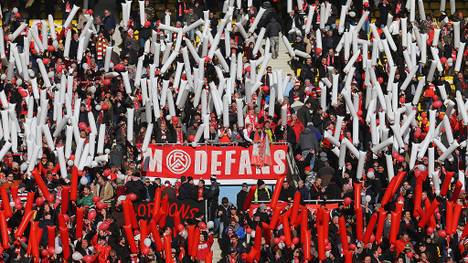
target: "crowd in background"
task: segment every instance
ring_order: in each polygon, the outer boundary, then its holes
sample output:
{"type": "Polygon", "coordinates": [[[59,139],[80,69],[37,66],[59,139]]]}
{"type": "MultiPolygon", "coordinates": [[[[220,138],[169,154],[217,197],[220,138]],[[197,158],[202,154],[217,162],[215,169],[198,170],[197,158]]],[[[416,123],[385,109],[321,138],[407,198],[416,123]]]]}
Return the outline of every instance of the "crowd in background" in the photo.
{"type": "MultiPolygon", "coordinates": [[[[231,55],[242,54],[243,65],[236,77],[229,76],[229,71],[221,72],[225,79],[219,80],[220,58],[205,59],[202,88],[208,90],[211,82],[218,86],[228,78],[232,79],[232,102],[229,106],[229,123],[225,123],[215,110],[210,110],[209,135],[200,137],[198,143],[234,143],[246,146],[263,141],[289,143],[300,171],[297,180],[285,179],[272,190],[261,180],[254,186],[243,184],[236,201],[222,197],[216,177],[207,182],[184,176],[173,184],[147,178],[141,168],[141,148],[148,123],[155,122],[151,143],[192,143],[203,120],[201,104],[196,105],[194,92],[189,93],[186,102],[171,113],[168,104],[148,121],[141,88],[135,88],[128,95],[122,75],[111,77],[104,70],[107,47],[112,46],[111,71],[120,73],[127,70],[133,88],[140,56],[144,58],[142,77],[148,80],[152,74],[158,76],[156,85],[159,93],[167,80],[175,102],[181,87],[175,85],[177,64],[185,62],[182,55],[178,56],[166,72],[161,73],[162,62],[153,69],[154,53],[147,50],[147,43],[154,41],[171,50],[178,35],[158,28],[169,17],[170,25],[180,29],[204,18],[204,11],[208,11],[210,35],[216,37],[219,23],[226,13],[222,1],[178,1],[163,12],[157,12],[153,1],[145,1],[146,22],[141,23],[137,3],[133,2],[128,25],[121,22],[121,10],[94,14],[95,1],[88,1],[89,9],[81,9],[75,16],[77,23],[66,29],[58,28],[56,42],[49,36],[43,51],[38,51],[37,46],[25,30],[11,42],[8,38],[24,22],[57,11],[58,5],[42,5],[38,0],[27,3],[11,1],[1,7],[6,57],[2,57],[0,87],[18,120],[18,148],[6,154],[0,165],[3,187],[0,226],[2,231],[2,211],[7,218],[7,242],[1,238],[4,262],[28,262],[36,258],[42,261],[107,262],[211,262],[213,242],[218,242],[223,262],[331,262],[432,262],[468,262],[467,200],[465,192],[466,150],[458,147],[446,161],[435,161],[435,167],[441,184],[449,176],[446,193],[441,195],[428,171],[430,164],[427,155],[413,162],[411,155],[414,143],[422,143],[430,130],[429,111],[437,111],[436,121],[442,123],[446,113],[455,140],[461,144],[467,139],[467,128],[457,107],[449,112],[445,98],[456,101],[457,91],[465,102],[468,95],[468,60],[463,59],[460,71],[454,71],[459,47],[455,48],[454,23],[459,22],[461,43],[465,43],[468,35],[467,22],[462,13],[427,13],[424,21],[418,13],[416,22],[407,25],[409,33],[414,26],[420,34],[428,33],[428,50],[436,28],[440,28],[440,39],[436,47],[442,68],[424,86],[424,91],[416,106],[416,117],[409,134],[410,140],[397,151],[372,152],[371,127],[367,121],[366,91],[369,87],[363,61],[372,58],[371,45],[368,54],[358,56],[350,85],[351,93],[358,96],[359,135],[357,149],[367,152],[362,174],[358,174],[358,158],[348,151],[343,166],[333,144],[324,134],[338,134],[337,139],[353,141],[353,121],[344,97],[340,94],[335,105],[330,104],[330,89],[327,89],[327,110],[321,105],[322,80],[338,73],[341,92],[347,77],[344,70],[350,58],[343,49],[337,53],[343,34],[339,32],[337,20],[346,1],[324,1],[331,6],[327,15],[318,11],[323,1],[298,1],[304,5],[286,13],[286,1],[252,1],[253,6],[247,6],[249,1],[233,1],[232,20],[241,23],[247,32],[260,9],[265,10],[254,31],[244,36],[237,26],[232,26],[228,41],[223,33],[218,47],[227,64],[231,66],[231,55]],[[35,78],[49,100],[46,123],[56,129],[53,99],[57,95],[62,76],[73,76],[72,92],[80,101],[78,119],[79,137],[88,139],[92,131],[89,111],[98,124],[106,124],[104,147],[108,162],[78,171],[70,156],[66,177],[61,172],[58,157],[45,139],[37,165],[30,169],[30,143],[25,139],[30,108],[28,100],[34,93],[30,79],[35,78]],[[276,101],[271,115],[269,110],[274,68],[267,66],[261,79],[262,85],[247,99],[247,82],[267,53],[262,47],[254,54],[256,40],[261,28],[265,28],[265,38],[270,42],[272,59],[277,59],[282,36],[286,36],[293,49],[305,52],[309,57],[294,56],[288,63],[293,73],[284,75],[285,83],[281,101],[276,101]],[[207,202],[207,211],[173,226],[164,225],[167,211],[155,211],[155,216],[127,226],[125,206],[155,201],[158,192],[169,200],[207,202]],[[29,40],[29,63],[26,67],[28,79],[12,68],[11,45],[24,55],[24,39],[29,40]],[[343,200],[335,210],[320,206],[312,212],[305,208],[305,200],[343,200]],[[91,16],[93,33],[82,58],[77,58],[82,30],[87,29],[91,16]],[[135,109],[134,139],[129,143],[127,133],[127,108],[135,109]],[[380,238],[371,233],[363,236],[363,229],[378,218],[382,226],[380,238]],[[46,89],[36,58],[41,58],[52,85],[46,89]],[[385,154],[392,156],[392,170],[401,181],[393,183],[387,176],[389,168],[385,154]],[[305,32],[309,7],[314,9],[310,32],[305,32]],[[64,57],[65,41],[68,30],[72,34],[68,56],[64,57]],[[276,199],[287,207],[280,212],[267,202],[276,199]],[[22,226],[32,208],[35,212],[29,226],[22,226]],[[78,212],[82,217],[82,234],[76,231],[78,212]],[[37,184],[39,176],[46,185],[51,198],[37,184]],[[70,187],[78,187],[78,196],[69,198],[70,187]],[[340,131],[334,130],[340,116],[344,116],[340,131]],[[242,111],[244,127],[239,127],[238,111],[242,111]],[[419,225],[427,212],[431,214],[427,224],[419,225]],[[388,198],[383,194],[396,185],[396,190],[388,198]],[[265,202],[252,212],[250,203],[265,202]],[[80,177],[78,186],[73,185],[73,173],[80,177]],[[317,47],[317,28],[321,35],[321,48],[317,47]],[[287,110],[286,123],[281,120],[284,106],[287,110]],[[244,108],[239,109],[235,99],[242,99],[244,108]],[[345,227],[345,242],[340,234],[342,223],[345,227]],[[398,225],[396,237],[392,233],[392,225],[398,225]],[[277,212],[287,219],[274,219],[277,212]],[[459,215],[455,222],[448,222],[455,214],[459,215]],[[329,19],[319,26],[323,15],[329,19]],[[25,234],[15,235],[21,227],[25,234]]],[[[370,12],[358,35],[360,39],[373,40],[369,25],[374,22],[381,38],[385,38],[383,27],[410,17],[405,0],[372,2],[352,0],[346,15],[345,29],[349,30],[357,24],[364,12],[370,12]]],[[[397,47],[392,53],[396,69],[393,80],[400,88],[409,74],[399,31],[393,29],[392,36],[397,47]]],[[[402,106],[413,101],[420,77],[429,75],[431,65],[420,63],[406,90],[399,91],[397,105],[402,106]]],[[[384,87],[389,79],[388,57],[382,51],[373,65],[376,80],[384,87]]],[[[203,53],[200,36],[193,29],[183,36],[203,53]]],[[[64,21],[77,3],[66,0],[62,5],[64,21]]],[[[62,130],[55,139],[55,146],[66,145],[66,133],[62,130]]],[[[445,135],[439,138],[446,149],[452,144],[445,135]]],[[[33,115],[38,116],[40,108],[32,105],[33,115]]],[[[445,152],[437,145],[436,159],[445,152]]],[[[190,53],[190,65],[196,66],[195,58],[190,53]]],[[[8,139],[4,134],[0,144],[5,145],[8,139]]],[[[187,73],[182,73],[181,80],[187,80],[187,73]]]]}

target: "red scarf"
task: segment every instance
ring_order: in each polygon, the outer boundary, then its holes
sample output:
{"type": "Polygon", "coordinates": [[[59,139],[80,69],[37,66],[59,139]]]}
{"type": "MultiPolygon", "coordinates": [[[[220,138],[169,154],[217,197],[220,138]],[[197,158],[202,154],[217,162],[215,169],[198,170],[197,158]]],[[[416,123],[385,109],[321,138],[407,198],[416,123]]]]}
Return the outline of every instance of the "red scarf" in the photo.
{"type": "Polygon", "coordinates": [[[182,130],[178,130],[177,133],[177,143],[183,143],[184,141],[183,134],[182,130]]]}
{"type": "Polygon", "coordinates": [[[203,187],[199,187],[198,190],[198,201],[202,201],[203,199],[204,189],[203,187]]]}
{"type": "Polygon", "coordinates": [[[230,254],[228,259],[230,263],[236,263],[237,261],[237,256],[232,256],[230,254]]]}

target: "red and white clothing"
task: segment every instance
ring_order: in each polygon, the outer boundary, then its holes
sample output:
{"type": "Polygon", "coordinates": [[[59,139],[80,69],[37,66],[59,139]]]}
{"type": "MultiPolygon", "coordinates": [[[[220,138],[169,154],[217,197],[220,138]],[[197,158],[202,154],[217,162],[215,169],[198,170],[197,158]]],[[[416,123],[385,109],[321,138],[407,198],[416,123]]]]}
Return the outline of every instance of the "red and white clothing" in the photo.
{"type": "Polygon", "coordinates": [[[108,43],[105,37],[101,36],[97,38],[96,48],[97,60],[103,60],[105,55],[106,49],[108,47],[108,43]]]}

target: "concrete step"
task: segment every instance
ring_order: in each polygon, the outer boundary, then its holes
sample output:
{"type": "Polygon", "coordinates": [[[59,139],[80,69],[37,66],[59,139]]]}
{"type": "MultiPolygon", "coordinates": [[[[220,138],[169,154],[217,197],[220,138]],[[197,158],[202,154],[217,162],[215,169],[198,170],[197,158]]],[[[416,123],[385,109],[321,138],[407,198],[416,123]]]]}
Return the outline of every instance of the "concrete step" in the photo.
{"type": "Polygon", "coordinates": [[[277,69],[281,69],[284,74],[293,74],[293,72],[291,68],[288,63],[291,59],[286,47],[285,46],[281,38],[280,37],[279,49],[279,53],[277,58],[275,59],[271,59],[269,62],[268,66],[271,66],[273,70],[277,69]]]}

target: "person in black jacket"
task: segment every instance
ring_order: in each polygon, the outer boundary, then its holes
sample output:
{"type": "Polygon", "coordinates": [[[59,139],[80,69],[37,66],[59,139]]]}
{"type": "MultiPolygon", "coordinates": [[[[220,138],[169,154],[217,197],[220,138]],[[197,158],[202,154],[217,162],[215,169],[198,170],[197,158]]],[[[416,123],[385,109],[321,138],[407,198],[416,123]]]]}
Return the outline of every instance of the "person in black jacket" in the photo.
{"type": "Polygon", "coordinates": [[[279,200],[288,202],[293,200],[295,191],[292,186],[291,187],[289,183],[286,179],[283,183],[282,189],[281,189],[279,197],[279,200]]]}
{"type": "Polygon", "coordinates": [[[310,99],[308,99],[304,102],[306,103],[297,111],[297,116],[298,118],[304,126],[307,126],[308,122],[312,122],[312,118],[311,109],[312,103],[310,99]]]}
{"type": "Polygon", "coordinates": [[[208,220],[212,221],[215,217],[216,208],[218,204],[220,188],[219,190],[219,184],[215,176],[211,176],[210,181],[210,186],[207,191],[208,207],[209,211],[208,216],[208,220]]]}
{"type": "Polygon", "coordinates": [[[179,199],[182,200],[191,199],[196,200],[196,188],[194,184],[194,181],[192,177],[188,177],[187,180],[188,181],[182,182],[182,184],[179,190],[179,199]]]}
{"type": "Polygon", "coordinates": [[[241,190],[237,195],[237,200],[236,204],[238,209],[242,210],[243,209],[243,205],[248,194],[248,187],[246,183],[243,183],[242,186],[241,190]]]}
{"type": "MultiPolygon", "coordinates": [[[[306,52],[306,46],[303,40],[303,37],[299,35],[297,36],[296,37],[295,42],[291,45],[294,49],[306,52]]],[[[291,66],[294,71],[295,71],[300,68],[303,63],[304,65],[304,58],[300,57],[294,57],[291,61],[291,66]]]]}
{"type": "Polygon", "coordinates": [[[279,47],[279,34],[281,31],[281,25],[277,20],[272,17],[266,27],[266,35],[270,38],[272,53],[272,58],[275,59],[278,57],[279,47]]]}
{"type": "Polygon", "coordinates": [[[222,200],[221,205],[218,206],[217,213],[217,222],[219,226],[219,232],[220,236],[222,235],[225,229],[229,224],[231,216],[231,207],[233,206],[229,201],[227,197],[223,197],[222,200]]]}
{"type": "Polygon", "coordinates": [[[174,128],[169,122],[163,121],[158,121],[158,128],[156,131],[156,142],[159,143],[175,143],[176,141],[175,133],[174,128]]]}
{"type": "Polygon", "coordinates": [[[142,201],[147,199],[148,197],[148,193],[145,185],[141,179],[140,177],[140,173],[136,171],[136,173],[128,177],[131,179],[124,185],[127,189],[127,193],[134,193],[137,197],[138,198],[134,201],[142,201]]]}
{"type": "Polygon", "coordinates": [[[310,195],[311,199],[315,200],[316,199],[321,199],[324,195],[325,190],[322,186],[322,182],[321,178],[316,178],[314,183],[312,185],[310,191],[310,195]]]}
{"type": "Polygon", "coordinates": [[[306,63],[302,65],[300,79],[302,80],[300,81],[305,81],[307,79],[311,80],[314,79],[315,73],[315,68],[313,64],[312,58],[307,58],[305,62],[306,63]]]}
{"type": "Polygon", "coordinates": [[[320,78],[326,78],[328,73],[327,57],[326,56],[322,56],[321,58],[320,56],[320,64],[321,65],[317,66],[320,78]]]}

